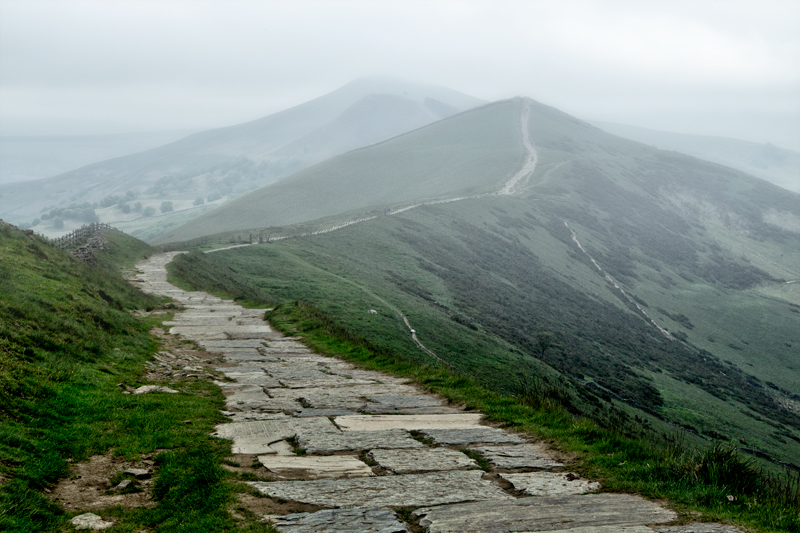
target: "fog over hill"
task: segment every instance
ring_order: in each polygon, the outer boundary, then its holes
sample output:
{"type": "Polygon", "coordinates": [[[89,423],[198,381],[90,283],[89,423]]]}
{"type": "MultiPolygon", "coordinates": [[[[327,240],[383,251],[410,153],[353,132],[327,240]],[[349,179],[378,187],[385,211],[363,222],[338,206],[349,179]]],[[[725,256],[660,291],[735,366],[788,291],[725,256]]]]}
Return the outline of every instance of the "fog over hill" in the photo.
{"type": "Polygon", "coordinates": [[[585,400],[588,389],[703,434],[800,464],[800,369],[797,362],[800,322],[800,196],[738,170],[617,137],[549,106],[516,98],[480,107],[381,143],[333,158],[250,194],[163,237],[163,241],[241,230],[269,233],[272,238],[299,236],[225,252],[225,262],[260,286],[285,299],[310,300],[371,341],[416,360],[427,357],[406,335],[391,306],[404,312],[427,348],[459,369],[511,391],[543,363],[585,400]],[[372,307],[378,316],[364,315],[372,307]]]}
{"type": "MultiPolygon", "coordinates": [[[[300,105],[251,122],[197,133],[160,147],[94,164],[50,178],[23,183],[0,185],[0,218],[24,224],[45,212],[75,204],[84,210],[93,203],[106,201],[103,208],[135,200],[141,203],[139,210],[126,213],[111,209],[98,213],[101,219],[143,238],[151,238],[208,210],[208,202],[216,205],[337,154],[377,142],[480,104],[480,100],[447,88],[383,78],[360,78],[330,93],[300,105]],[[158,208],[164,200],[172,202],[174,211],[152,219],[142,218],[142,211],[148,207],[158,208]]],[[[35,231],[48,233],[49,224],[41,224],[35,231]]]]}
{"type": "Polygon", "coordinates": [[[768,181],[791,191],[800,192],[800,153],[776,146],[770,143],[762,144],[731,138],[684,134],[659,131],[616,123],[592,121],[593,124],[608,132],[664,150],[672,150],[731,167],[768,181]]]}

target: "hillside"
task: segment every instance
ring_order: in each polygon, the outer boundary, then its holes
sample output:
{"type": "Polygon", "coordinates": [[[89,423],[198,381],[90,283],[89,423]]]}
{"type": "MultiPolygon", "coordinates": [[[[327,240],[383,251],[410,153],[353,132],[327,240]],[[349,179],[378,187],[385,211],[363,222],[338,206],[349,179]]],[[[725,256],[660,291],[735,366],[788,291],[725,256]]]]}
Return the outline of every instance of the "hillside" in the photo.
{"type": "Polygon", "coordinates": [[[794,192],[800,192],[800,153],[770,144],[761,144],[737,139],[666,132],[613,123],[594,121],[594,125],[610,133],[664,150],[675,151],[709,161],[735,168],[794,192]]]}
{"type": "MultiPolygon", "coordinates": [[[[284,298],[309,300],[361,335],[412,360],[429,360],[410,337],[398,313],[404,313],[427,348],[460,370],[505,391],[555,370],[575,389],[619,399],[657,417],[669,419],[706,438],[718,438],[778,459],[800,464],[800,369],[797,365],[800,320],[800,230],[800,202],[797,195],[733,169],[621,139],[549,107],[529,101],[529,134],[537,155],[536,169],[506,195],[496,195],[521,165],[524,150],[517,131],[525,106],[517,99],[476,109],[379,145],[341,156],[239,200],[225,224],[244,219],[264,225],[303,221],[303,228],[270,228],[272,236],[290,235],[338,226],[385,206],[401,208],[333,232],[222,252],[225,261],[252,282],[284,298]],[[495,159],[469,156],[464,139],[481,139],[488,132],[503,150],[495,159]],[[430,198],[462,197],[462,200],[401,209],[430,198]],[[404,150],[422,138],[427,151],[404,150]]],[[[171,235],[175,240],[220,230],[207,217],[185,233],[171,235]]]]}
{"type": "MultiPolygon", "coordinates": [[[[151,238],[231,199],[334,155],[377,142],[480,104],[479,100],[446,88],[383,78],[361,78],[317,99],[251,122],[197,133],[157,148],[93,164],[50,178],[0,186],[0,217],[13,222],[30,224],[38,216],[37,232],[50,235],[66,231],[52,225],[51,219],[41,220],[41,214],[73,205],[81,209],[95,209],[95,216],[137,236],[151,238]],[[161,210],[161,203],[172,202],[172,210],[161,210]],[[155,211],[145,216],[148,206],[155,211]]],[[[60,216],[67,230],[86,221],[60,216]]]]}
{"type": "Polygon", "coordinates": [[[486,193],[496,190],[519,163],[523,155],[519,132],[519,116],[521,105],[519,101],[505,101],[474,109],[371,147],[347,153],[309,168],[270,186],[259,189],[152,241],[158,243],[183,240],[224,231],[298,223],[354,210],[383,210],[422,200],[486,193]]]}

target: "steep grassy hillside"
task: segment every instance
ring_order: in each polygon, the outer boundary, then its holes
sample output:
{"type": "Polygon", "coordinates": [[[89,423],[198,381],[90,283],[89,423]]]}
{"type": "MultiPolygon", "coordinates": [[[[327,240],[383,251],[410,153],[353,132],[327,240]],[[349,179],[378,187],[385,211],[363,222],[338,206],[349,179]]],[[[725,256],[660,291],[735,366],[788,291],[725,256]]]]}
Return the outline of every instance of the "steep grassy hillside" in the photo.
{"type": "MultiPolygon", "coordinates": [[[[141,293],[121,278],[117,270],[153,252],[149,246],[115,231],[107,235],[111,247],[98,266],[88,266],[44,241],[0,223],[0,531],[38,532],[70,530],[69,519],[78,512],[66,512],[52,490],[59,480],[70,475],[70,468],[92,456],[105,456],[113,463],[141,461],[152,456],[156,470],[152,506],[133,508],[116,505],[93,511],[114,519],[116,531],[242,531],[228,511],[235,491],[220,463],[230,451],[229,443],[209,437],[215,423],[225,420],[218,411],[223,404],[221,392],[210,383],[193,380],[171,383],[181,394],[124,395],[125,388],[142,384],[145,364],[159,348],[159,340],[148,331],[159,322],[154,318],[136,319],[130,311],[158,308],[164,303],[141,293]]],[[[268,531],[265,526],[254,525],[249,531],[268,531]]],[[[137,482],[129,490],[139,492],[137,482]]]]}
{"type": "MultiPolygon", "coordinates": [[[[48,235],[58,231],[60,225],[40,216],[55,209],[88,203],[103,222],[110,222],[136,236],[151,236],[153,228],[165,231],[207,211],[205,203],[220,204],[334,155],[377,142],[480,104],[479,100],[447,88],[383,78],[362,78],[317,99],[251,122],[197,133],[157,148],[93,164],[50,178],[23,183],[0,185],[0,217],[17,223],[35,226],[37,232],[48,235]],[[161,202],[172,201],[174,210],[161,210],[161,202]]],[[[79,225],[81,221],[61,216],[68,232],[72,223],[79,225]]]]}
{"type": "MultiPolygon", "coordinates": [[[[519,117],[519,101],[496,104],[454,117],[383,144],[339,157],[283,182],[284,190],[271,187],[242,199],[228,221],[334,215],[341,221],[358,205],[341,200],[364,190],[360,198],[370,198],[370,179],[391,175],[380,192],[399,182],[395,195],[440,186],[456,197],[472,187],[475,196],[460,201],[420,207],[356,224],[338,231],[273,244],[221,252],[232,267],[260,287],[284,298],[310,300],[361,336],[410,360],[425,361],[431,358],[414,344],[398,313],[405,313],[424,345],[460,370],[500,390],[512,390],[521,382],[559,370],[577,390],[589,389],[680,424],[691,431],[800,465],[800,370],[797,356],[800,343],[800,294],[794,281],[800,278],[800,202],[797,195],[732,169],[624,140],[548,107],[531,103],[529,132],[538,154],[538,167],[512,196],[480,195],[500,182],[499,165],[471,166],[473,172],[451,172],[434,158],[398,157],[395,149],[424,134],[429,152],[449,162],[448,142],[454,138],[476,138],[483,133],[467,129],[487,121],[467,121],[481,112],[498,120],[498,131],[519,117]],[[328,179],[336,185],[322,188],[328,179]]],[[[507,165],[520,145],[518,138],[503,139],[492,137],[507,149],[507,165]]],[[[505,179],[515,171],[509,164],[505,179]]]]}
{"type": "Polygon", "coordinates": [[[518,99],[488,105],[450,118],[374,146],[344,154],[298,173],[273,185],[260,189],[152,241],[158,243],[183,240],[230,230],[290,224],[338,214],[354,210],[378,210],[399,207],[425,199],[445,198],[494,192],[509,178],[523,158],[519,117],[521,103],[518,99]]]}
{"type": "Polygon", "coordinates": [[[794,192],[800,193],[800,153],[770,144],[761,144],[737,139],[665,132],[625,125],[605,122],[592,122],[597,126],[604,130],[624,138],[650,145],[663,150],[675,151],[738,169],[794,192]]]}

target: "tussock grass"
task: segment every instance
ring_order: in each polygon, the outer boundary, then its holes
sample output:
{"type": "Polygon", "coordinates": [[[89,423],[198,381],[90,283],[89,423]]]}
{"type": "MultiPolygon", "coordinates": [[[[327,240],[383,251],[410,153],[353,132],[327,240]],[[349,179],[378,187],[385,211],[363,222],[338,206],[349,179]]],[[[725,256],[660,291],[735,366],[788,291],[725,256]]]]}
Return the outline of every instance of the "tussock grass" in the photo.
{"type": "Polygon", "coordinates": [[[26,532],[61,531],[71,516],[42,493],[69,474],[69,465],[109,451],[126,460],[138,460],[142,455],[168,450],[156,456],[155,507],[144,509],[109,508],[101,513],[116,519],[115,531],[134,532],[145,528],[156,531],[269,531],[268,526],[251,523],[242,525],[227,512],[237,488],[218,465],[230,451],[230,443],[209,436],[215,424],[225,421],[219,410],[225,404],[219,389],[208,382],[184,381],[171,384],[180,394],[123,395],[120,384],[130,387],[142,385],[143,364],[158,350],[158,340],[148,332],[158,321],[154,319],[136,319],[128,312],[135,309],[155,309],[165,302],[139,292],[122,279],[116,270],[152,252],[152,248],[119,233],[109,233],[110,253],[96,266],[86,265],[41,240],[3,226],[0,230],[0,459],[0,530],[26,532]],[[191,418],[192,425],[180,423],[191,418]]]}

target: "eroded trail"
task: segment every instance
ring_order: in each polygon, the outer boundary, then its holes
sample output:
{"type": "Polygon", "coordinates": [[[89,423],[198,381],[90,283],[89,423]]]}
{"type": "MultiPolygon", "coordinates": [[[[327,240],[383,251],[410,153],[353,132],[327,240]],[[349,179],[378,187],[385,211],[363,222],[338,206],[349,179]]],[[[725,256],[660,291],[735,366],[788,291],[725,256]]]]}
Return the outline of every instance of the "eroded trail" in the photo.
{"type": "MultiPolygon", "coordinates": [[[[233,459],[259,481],[247,482],[265,498],[242,495],[242,505],[272,521],[279,531],[287,533],[324,532],[510,532],[569,531],[576,533],[631,533],[700,531],[692,526],[664,527],[677,517],[672,511],[636,496],[621,494],[597,494],[598,484],[571,474],[552,452],[525,435],[514,434],[485,424],[480,413],[463,411],[399,378],[361,369],[345,362],[313,353],[295,338],[282,336],[262,320],[264,310],[244,309],[235,303],[200,292],[186,292],[166,282],[166,266],[176,253],[157,255],[139,264],[133,282],[146,292],[172,297],[185,307],[170,324],[170,334],[192,340],[210,352],[220,353],[224,362],[216,369],[229,379],[217,382],[226,396],[226,415],[231,422],[217,426],[216,435],[232,441],[233,459]],[[489,460],[489,472],[483,472],[465,450],[489,460]],[[289,512],[301,507],[309,512],[289,512]],[[412,508],[411,514],[396,510],[412,508]]],[[[723,533],[734,529],[702,529],[723,533]]]]}

